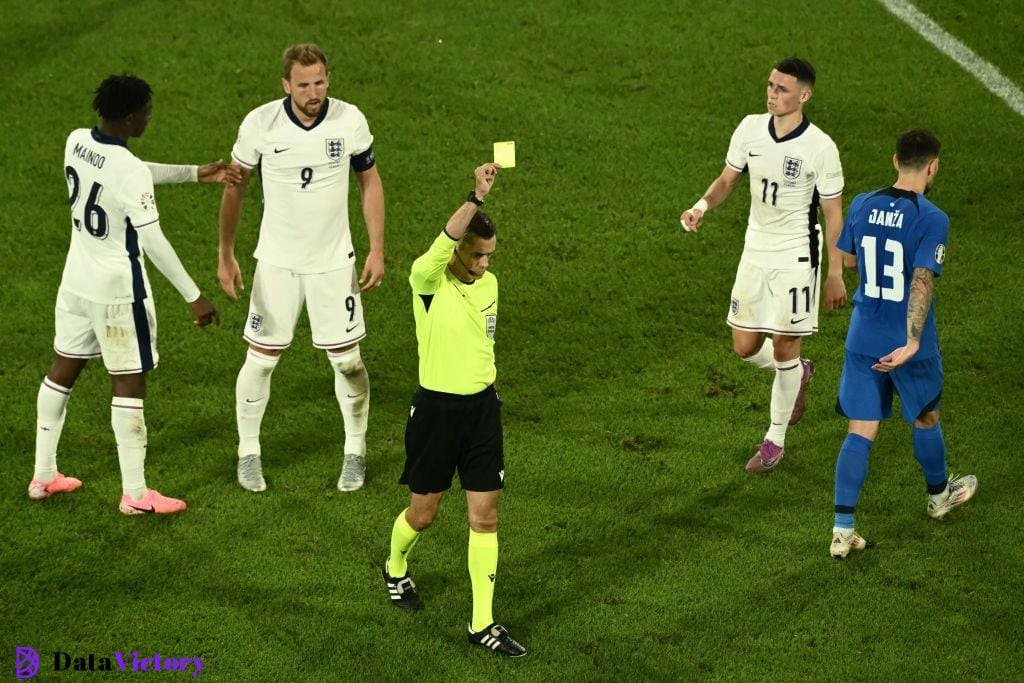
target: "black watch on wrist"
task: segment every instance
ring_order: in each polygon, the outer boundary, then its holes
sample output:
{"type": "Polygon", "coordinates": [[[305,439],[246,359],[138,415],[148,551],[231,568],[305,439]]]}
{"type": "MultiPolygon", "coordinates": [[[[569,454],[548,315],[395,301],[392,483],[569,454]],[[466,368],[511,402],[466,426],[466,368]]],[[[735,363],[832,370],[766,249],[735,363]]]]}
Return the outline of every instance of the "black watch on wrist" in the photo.
{"type": "Polygon", "coordinates": [[[466,201],[470,202],[478,206],[484,205],[484,200],[477,198],[475,193],[475,189],[468,194],[466,201]]]}

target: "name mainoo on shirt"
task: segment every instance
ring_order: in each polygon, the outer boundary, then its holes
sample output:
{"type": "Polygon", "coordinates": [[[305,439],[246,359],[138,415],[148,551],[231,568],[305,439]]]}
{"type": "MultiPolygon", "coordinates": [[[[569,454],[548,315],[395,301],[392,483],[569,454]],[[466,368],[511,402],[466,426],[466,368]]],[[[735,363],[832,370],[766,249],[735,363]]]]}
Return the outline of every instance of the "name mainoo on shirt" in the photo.
{"type": "Polygon", "coordinates": [[[99,154],[77,142],[72,153],[77,157],[90,164],[98,168],[102,168],[105,162],[105,156],[99,154]]]}
{"type": "Polygon", "coordinates": [[[876,209],[872,209],[868,221],[869,223],[886,227],[902,228],[903,218],[903,214],[899,211],[880,211],[876,209]]]}

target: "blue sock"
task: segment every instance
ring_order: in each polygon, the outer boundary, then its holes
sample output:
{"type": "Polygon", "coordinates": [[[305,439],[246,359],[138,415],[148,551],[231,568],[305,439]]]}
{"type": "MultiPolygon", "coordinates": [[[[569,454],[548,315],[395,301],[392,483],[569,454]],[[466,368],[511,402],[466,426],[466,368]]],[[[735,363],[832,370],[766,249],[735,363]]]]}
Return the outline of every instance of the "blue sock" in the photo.
{"type": "Polygon", "coordinates": [[[854,513],[860,493],[867,476],[868,460],[873,441],[856,434],[848,433],[840,450],[836,465],[835,478],[835,517],[834,526],[841,528],[854,528],[854,513]]]}
{"type": "Polygon", "coordinates": [[[942,493],[946,489],[947,481],[946,447],[940,423],[936,423],[932,428],[924,429],[915,427],[913,431],[913,443],[915,456],[921,466],[927,486],[928,493],[934,495],[942,493]]]}

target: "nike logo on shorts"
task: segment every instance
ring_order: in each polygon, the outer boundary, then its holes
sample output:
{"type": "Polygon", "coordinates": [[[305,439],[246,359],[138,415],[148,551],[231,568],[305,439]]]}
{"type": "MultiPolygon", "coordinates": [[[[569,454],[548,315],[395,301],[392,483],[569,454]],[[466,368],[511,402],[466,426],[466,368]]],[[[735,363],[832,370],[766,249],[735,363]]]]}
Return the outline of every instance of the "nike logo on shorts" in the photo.
{"type": "Polygon", "coordinates": [[[291,148],[285,148],[279,149],[275,147],[274,149],[274,153],[281,153],[285,151],[287,151],[291,148]]]}
{"type": "Polygon", "coordinates": [[[800,323],[808,319],[808,317],[803,317],[805,318],[797,319],[798,320],[791,319],[790,324],[795,325],[800,323]]]}

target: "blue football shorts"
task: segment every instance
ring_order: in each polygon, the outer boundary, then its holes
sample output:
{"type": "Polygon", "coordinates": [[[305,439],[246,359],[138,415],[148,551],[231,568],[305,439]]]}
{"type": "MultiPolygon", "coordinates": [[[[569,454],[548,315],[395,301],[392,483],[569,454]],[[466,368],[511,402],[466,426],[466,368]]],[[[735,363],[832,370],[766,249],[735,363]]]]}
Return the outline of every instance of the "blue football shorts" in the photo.
{"type": "Polygon", "coordinates": [[[878,359],[867,355],[855,353],[847,350],[841,375],[837,405],[837,411],[849,419],[876,421],[892,417],[893,391],[900,396],[902,417],[908,422],[912,423],[923,414],[938,409],[940,405],[943,379],[942,360],[940,354],[926,359],[912,361],[888,373],[871,369],[878,359]]]}

